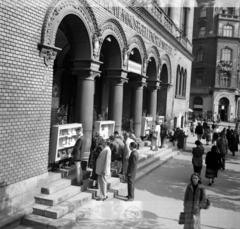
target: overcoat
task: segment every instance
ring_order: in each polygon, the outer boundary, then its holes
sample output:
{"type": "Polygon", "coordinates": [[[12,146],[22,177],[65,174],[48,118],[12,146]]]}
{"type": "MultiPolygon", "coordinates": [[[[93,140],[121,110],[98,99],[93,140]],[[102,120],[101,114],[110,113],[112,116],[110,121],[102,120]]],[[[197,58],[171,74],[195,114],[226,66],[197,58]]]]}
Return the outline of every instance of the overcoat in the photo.
{"type": "Polygon", "coordinates": [[[128,163],[127,176],[132,177],[134,179],[136,175],[137,169],[137,165],[138,159],[139,157],[138,152],[137,150],[133,150],[130,155],[128,163]]]}
{"type": "Polygon", "coordinates": [[[199,185],[198,184],[195,190],[195,192],[192,184],[189,184],[186,189],[184,199],[184,211],[186,216],[185,219],[184,229],[199,229],[201,228],[200,219],[200,212],[201,208],[204,208],[204,204],[206,203],[206,197],[204,188],[199,185]]]}
{"type": "Polygon", "coordinates": [[[109,176],[111,171],[111,150],[109,146],[105,146],[105,147],[100,153],[97,159],[96,164],[96,174],[104,176],[109,176]]]}

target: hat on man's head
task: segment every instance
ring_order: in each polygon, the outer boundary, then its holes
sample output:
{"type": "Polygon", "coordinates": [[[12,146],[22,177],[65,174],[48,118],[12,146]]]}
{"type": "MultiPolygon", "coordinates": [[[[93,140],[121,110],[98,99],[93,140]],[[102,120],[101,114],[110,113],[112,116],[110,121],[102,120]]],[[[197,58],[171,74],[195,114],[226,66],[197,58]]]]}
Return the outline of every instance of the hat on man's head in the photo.
{"type": "Polygon", "coordinates": [[[199,140],[197,140],[194,142],[196,143],[194,144],[198,146],[202,144],[199,140]]]}

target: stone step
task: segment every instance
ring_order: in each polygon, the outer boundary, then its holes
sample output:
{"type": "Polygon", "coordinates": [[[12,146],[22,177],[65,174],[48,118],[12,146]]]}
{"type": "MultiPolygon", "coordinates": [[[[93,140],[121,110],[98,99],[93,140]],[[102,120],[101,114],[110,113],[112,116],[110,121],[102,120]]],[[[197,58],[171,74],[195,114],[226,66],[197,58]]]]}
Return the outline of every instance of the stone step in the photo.
{"type": "Polygon", "coordinates": [[[144,160],[140,161],[138,164],[138,168],[137,170],[139,171],[149,165],[155,161],[159,160],[165,156],[171,153],[173,151],[170,149],[165,149],[163,150],[162,150],[159,152],[156,151],[155,154],[148,157],[144,160]]]}
{"type": "Polygon", "coordinates": [[[77,186],[72,186],[72,185],[64,189],[49,195],[43,194],[36,195],[34,198],[35,198],[35,202],[38,204],[46,205],[51,206],[55,205],[68,199],[81,192],[81,188],[77,186]]]}
{"type": "MultiPolygon", "coordinates": [[[[96,198],[100,196],[100,192],[99,189],[88,188],[87,192],[90,193],[91,193],[92,197],[92,199],[98,199],[96,198]]],[[[107,194],[108,198],[109,199],[115,198],[114,197],[115,193],[111,190],[108,190],[107,194]]]]}
{"type": "Polygon", "coordinates": [[[174,156],[178,154],[180,152],[178,151],[174,151],[170,153],[166,155],[165,155],[161,158],[160,159],[153,162],[149,164],[149,165],[137,172],[136,176],[136,180],[138,180],[152,171],[158,167],[165,163],[174,156]]]}
{"type": "Polygon", "coordinates": [[[60,190],[65,189],[67,187],[71,185],[71,180],[67,179],[60,179],[62,180],[58,180],[48,185],[42,187],[41,189],[41,193],[44,194],[51,194],[59,191],[60,190]]]}
{"type": "Polygon", "coordinates": [[[57,205],[49,207],[49,206],[42,205],[36,204],[33,207],[33,214],[34,214],[47,217],[48,218],[58,219],[59,218],[73,211],[77,208],[82,206],[82,205],[86,203],[92,199],[92,197],[91,193],[84,192],[80,192],[82,193],[78,194],[71,198],[64,201],[57,205]]]}
{"type": "Polygon", "coordinates": [[[68,229],[73,227],[75,223],[75,220],[69,219],[61,218],[57,220],[56,219],[46,218],[47,217],[32,214],[28,214],[30,215],[27,215],[23,218],[22,223],[23,226],[33,227],[35,229],[68,229]]]}

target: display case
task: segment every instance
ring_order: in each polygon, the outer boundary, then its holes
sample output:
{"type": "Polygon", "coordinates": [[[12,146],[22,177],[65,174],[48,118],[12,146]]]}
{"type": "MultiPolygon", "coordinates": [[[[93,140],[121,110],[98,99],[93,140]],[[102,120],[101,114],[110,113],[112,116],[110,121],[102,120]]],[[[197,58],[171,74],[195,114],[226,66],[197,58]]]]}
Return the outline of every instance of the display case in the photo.
{"type": "Polygon", "coordinates": [[[96,121],[95,124],[94,129],[94,133],[96,133],[96,132],[105,139],[107,139],[112,135],[114,134],[115,126],[115,121],[112,121],[109,120],[105,121],[96,121]]]}
{"type": "Polygon", "coordinates": [[[143,117],[142,119],[141,134],[142,137],[149,135],[151,128],[152,130],[153,124],[153,117],[143,117]]]}
{"type": "Polygon", "coordinates": [[[71,156],[72,151],[78,137],[77,134],[77,129],[82,128],[82,124],[80,123],[74,123],[72,124],[54,125],[52,128],[51,136],[50,151],[50,163],[55,163],[67,158],[70,158],[71,156]]]}

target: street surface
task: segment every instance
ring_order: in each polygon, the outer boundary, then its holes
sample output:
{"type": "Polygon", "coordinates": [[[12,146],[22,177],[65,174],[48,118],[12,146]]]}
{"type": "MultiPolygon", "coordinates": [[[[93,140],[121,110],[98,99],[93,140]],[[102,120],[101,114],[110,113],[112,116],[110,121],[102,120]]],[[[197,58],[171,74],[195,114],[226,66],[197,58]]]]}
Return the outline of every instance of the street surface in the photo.
{"type": "MultiPolygon", "coordinates": [[[[115,228],[131,228],[162,229],[179,229],[184,227],[177,223],[179,214],[183,209],[183,198],[185,189],[192,172],[191,155],[190,149],[194,146],[195,137],[189,137],[188,140],[187,152],[183,152],[165,164],[155,170],[137,182],[135,194],[135,201],[129,202],[119,199],[110,200],[103,202],[92,201],[87,205],[66,216],[67,217],[76,217],[76,224],[73,229],[82,228],[106,229],[115,228]]],[[[202,182],[206,189],[206,192],[211,202],[210,209],[201,211],[201,219],[202,229],[240,229],[240,155],[239,151],[235,157],[228,155],[226,163],[226,171],[219,171],[219,175],[212,187],[207,185],[209,181],[204,177],[205,171],[205,166],[202,171],[202,182]]],[[[203,145],[207,148],[205,152],[207,152],[210,146],[203,145]]]]}

